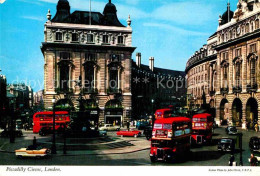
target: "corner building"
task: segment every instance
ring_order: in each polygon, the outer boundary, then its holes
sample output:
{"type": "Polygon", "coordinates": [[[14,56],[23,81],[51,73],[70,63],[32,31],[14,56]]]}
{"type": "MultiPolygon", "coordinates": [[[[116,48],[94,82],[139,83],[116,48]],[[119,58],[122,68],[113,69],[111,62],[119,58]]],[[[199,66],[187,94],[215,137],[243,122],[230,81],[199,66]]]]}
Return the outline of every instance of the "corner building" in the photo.
{"type": "MultiPolygon", "coordinates": [[[[216,32],[217,45],[212,48],[215,50],[217,58],[209,65],[208,70],[212,70],[214,74],[210,71],[211,77],[207,80],[209,89],[205,97],[212,97],[207,99],[207,103],[214,107],[216,110],[216,121],[219,125],[230,124],[240,126],[244,129],[247,127],[253,128],[256,123],[260,124],[260,66],[259,62],[260,46],[260,30],[259,26],[260,14],[260,2],[252,0],[239,0],[237,4],[237,8],[233,13],[230,9],[230,5],[228,4],[227,10],[219,19],[219,26],[216,32]]],[[[188,74],[188,79],[193,76],[189,72],[193,66],[189,66],[189,69],[185,68],[188,74]]],[[[199,84],[191,82],[196,86],[199,84]]],[[[188,82],[188,87],[192,87],[190,85],[188,82]]],[[[203,60],[201,64],[205,63],[203,60]]]]}
{"type": "Polygon", "coordinates": [[[93,124],[97,124],[101,122],[117,125],[124,125],[131,117],[131,111],[132,107],[131,100],[131,67],[132,63],[131,56],[135,49],[132,45],[132,35],[131,20],[129,15],[127,22],[127,26],[125,26],[118,20],[116,7],[110,0],[106,5],[102,14],[98,12],[80,11],[76,11],[70,14],[70,6],[68,0],[58,0],[56,15],[52,18],[49,10],[47,17],[48,21],[45,24],[44,35],[45,37],[41,47],[45,62],[44,69],[44,105],[45,109],[51,109],[53,104],[51,99],[56,98],[56,109],[69,109],[73,111],[79,108],[79,99],[82,94],[84,110],[91,119],[93,124]]]}

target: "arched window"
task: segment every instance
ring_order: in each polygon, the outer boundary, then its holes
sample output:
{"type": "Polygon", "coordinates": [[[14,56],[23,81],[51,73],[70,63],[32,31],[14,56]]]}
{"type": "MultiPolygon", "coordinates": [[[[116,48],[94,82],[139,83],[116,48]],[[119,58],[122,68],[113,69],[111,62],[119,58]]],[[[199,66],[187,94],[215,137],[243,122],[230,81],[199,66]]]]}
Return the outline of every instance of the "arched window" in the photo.
{"type": "Polygon", "coordinates": [[[249,29],[250,26],[248,22],[246,25],[246,31],[244,32],[249,33],[249,31],[250,27],[249,29]]]}
{"type": "Polygon", "coordinates": [[[94,35],[92,34],[87,34],[87,43],[93,43],[94,41],[94,35]]]}
{"type": "Polygon", "coordinates": [[[83,65],[84,65],[84,84],[83,82],[85,92],[87,93],[91,93],[89,92],[92,91],[95,87],[95,73],[96,59],[96,55],[92,53],[86,53],[85,56],[85,61],[83,65]]]}
{"type": "Polygon", "coordinates": [[[71,65],[70,58],[70,53],[65,52],[61,52],[60,55],[60,62],[58,63],[59,67],[59,80],[60,90],[63,91],[68,91],[70,87],[69,88],[70,84],[70,72],[71,68],[70,70],[71,65]]]}
{"type": "Polygon", "coordinates": [[[252,58],[250,62],[250,79],[251,85],[255,85],[256,83],[256,59],[254,58],[252,58]]]}
{"type": "Polygon", "coordinates": [[[241,68],[242,64],[239,62],[238,61],[235,65],[235,71],[236,85],[235,83],[236,87],[241,87],[241,72],[242,66],[241,68]]]}
{"type": "Polygon", "coordinates": [[[118,36],[118,44],[123,44],[124,43],[123,38],[123,36],[118,36]]]}
{"type": "Polygon", "coordinates": [[[56,41],[62,41],[62,33],[60,32],[56,32],[56,41]]]}
{"type": "Polygon", "coordinates": [[[103,35],[103,43],[108,44],[109,42],[108,35],[103,35]]]}
{"type": "Polygon", "coordinates": [[[76,33],[72,33],[72,42],[78,42],[79,40],[78,34],[76,33]]]}

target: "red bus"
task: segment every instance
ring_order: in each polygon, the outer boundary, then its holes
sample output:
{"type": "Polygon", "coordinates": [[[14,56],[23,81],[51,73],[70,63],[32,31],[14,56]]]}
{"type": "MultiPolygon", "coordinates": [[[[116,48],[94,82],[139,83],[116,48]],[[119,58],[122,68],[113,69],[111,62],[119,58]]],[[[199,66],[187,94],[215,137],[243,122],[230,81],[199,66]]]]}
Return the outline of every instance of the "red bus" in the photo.
{"type": "MultiPolygon", "coordinates": [[[[43,127],[48,127],[52,128],[53,126],[53,113],[52,111],[50,112],[38,112],[33,115],[33,133],[39,133],[40,129],[43,127]]],[[[64,126],[65,123],[66,127],[70,121],[70,117],[68,112],[66,111],[58,111],[56,112],[55,113],[55,129],[57,129],[64,126]]]]}
{"type": "Polygon", "coordinates": [[[190,150],[190,146],[191,124],[191,120],[190,118],[182,117],[171,117],[167,118],[155,120],[153,129],[152,134],[151,145],[150,156],[151,162],[161,161],[165,161],[168,162],[172,161],[177,158],[176,157],[184,154],[188,154],[190,150]]]}
{"type": "Polygon", "coordinates": [[[171,109],[158,109],[157,111],[156,109],[155,115],[155,119],[158,119],[171,117],[172,113],[173,114],[171,109]]]}
{"type": "Polygon", "coordinates": [[[213,123],[214,119],[213,118],[210,114],[204,113],[200,114],[197,114],[193,116],[192,121],[192,128],[191,143],[195,142],[196,144],[200,144],[208,142],[211,142],[212,138],[213,128],[213,123]]]}

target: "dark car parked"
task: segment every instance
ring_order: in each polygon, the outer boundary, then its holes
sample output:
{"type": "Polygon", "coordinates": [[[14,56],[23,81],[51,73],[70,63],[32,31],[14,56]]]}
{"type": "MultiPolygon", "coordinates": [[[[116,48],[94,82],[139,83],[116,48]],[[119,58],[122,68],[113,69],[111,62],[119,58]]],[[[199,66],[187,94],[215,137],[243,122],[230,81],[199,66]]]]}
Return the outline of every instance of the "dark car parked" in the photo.
{"type": "Polygon", "coordinates": [[[231,152],[235,150],[235,140],[231,138],[222,138],[218,143],[218,151],[225,152],[231,152]]]}
{"type": "Polygon", "coordinates": [[[147,126],[144,130],[143,134],[144,134],[147,140],[150,140],[152,136],[152,126],[147,126]]]}
{"type": "Polygon", "coordinates": [[[238,131],[236,127],[232,126],[228,126],[226,129],[226,133],[230,135],[234,135],[238,133],[238,131]]]}
{"type": "MultiPolygon", "coordinates": [[[[5,131],[1,132],[1,137],[9,137],[11,132],[10,130],[3,130],[5,131]]],[[[21,130],[15,130],[14,133],[16,137],[20,137],[24,135],[23,134],[21,130]]]]}
{"type": "Polygon", "coordinates": [[[251,137],[249,143],[249,147],[252,152],[260,152],[260,138],[255,136],[253,137],[251,137]]]}
{"type": "Polygon", "coordinates": [[[45,136],[49,134],[53,134],[53,128],[47,127],[42,127],[39,132],[40,137],[41,136],[45,136]]]}

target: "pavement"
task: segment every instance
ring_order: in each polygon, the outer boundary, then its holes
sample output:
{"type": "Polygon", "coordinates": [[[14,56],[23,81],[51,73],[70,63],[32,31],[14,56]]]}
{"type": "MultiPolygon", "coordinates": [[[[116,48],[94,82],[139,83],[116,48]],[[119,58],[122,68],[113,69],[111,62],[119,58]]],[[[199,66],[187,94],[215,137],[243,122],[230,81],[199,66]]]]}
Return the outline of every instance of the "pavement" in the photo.
{"type": "MultiPolygon", "coordinates": [[[[129,137],[117,137],[114,132],[108,132],[108,137],[90,138],[66,138],[66,145],[67,151],[66,156],[85,155],[100,155],[119,154],[123,154],[136,152],[150,149],[150,141],[148,141],[143,137],[139,138],[129,137]]],[[[42,137],[37,134],[33,134],[32,131],[23,131],[23,137],[16,138],[14,143],[10,143],[8,138],[0,138],[0,152],[11,153],[15,153],[14,151],[20,148],[23,148],[33,144],[33,138],[35,135],[37,139],[37,143],[41,144],[44,147],[51,148],[52,142],[52,135],[42,137]]],[[[57,155],[63,155],[64,139],[57,135],[56,140],[57,155]]]]}

